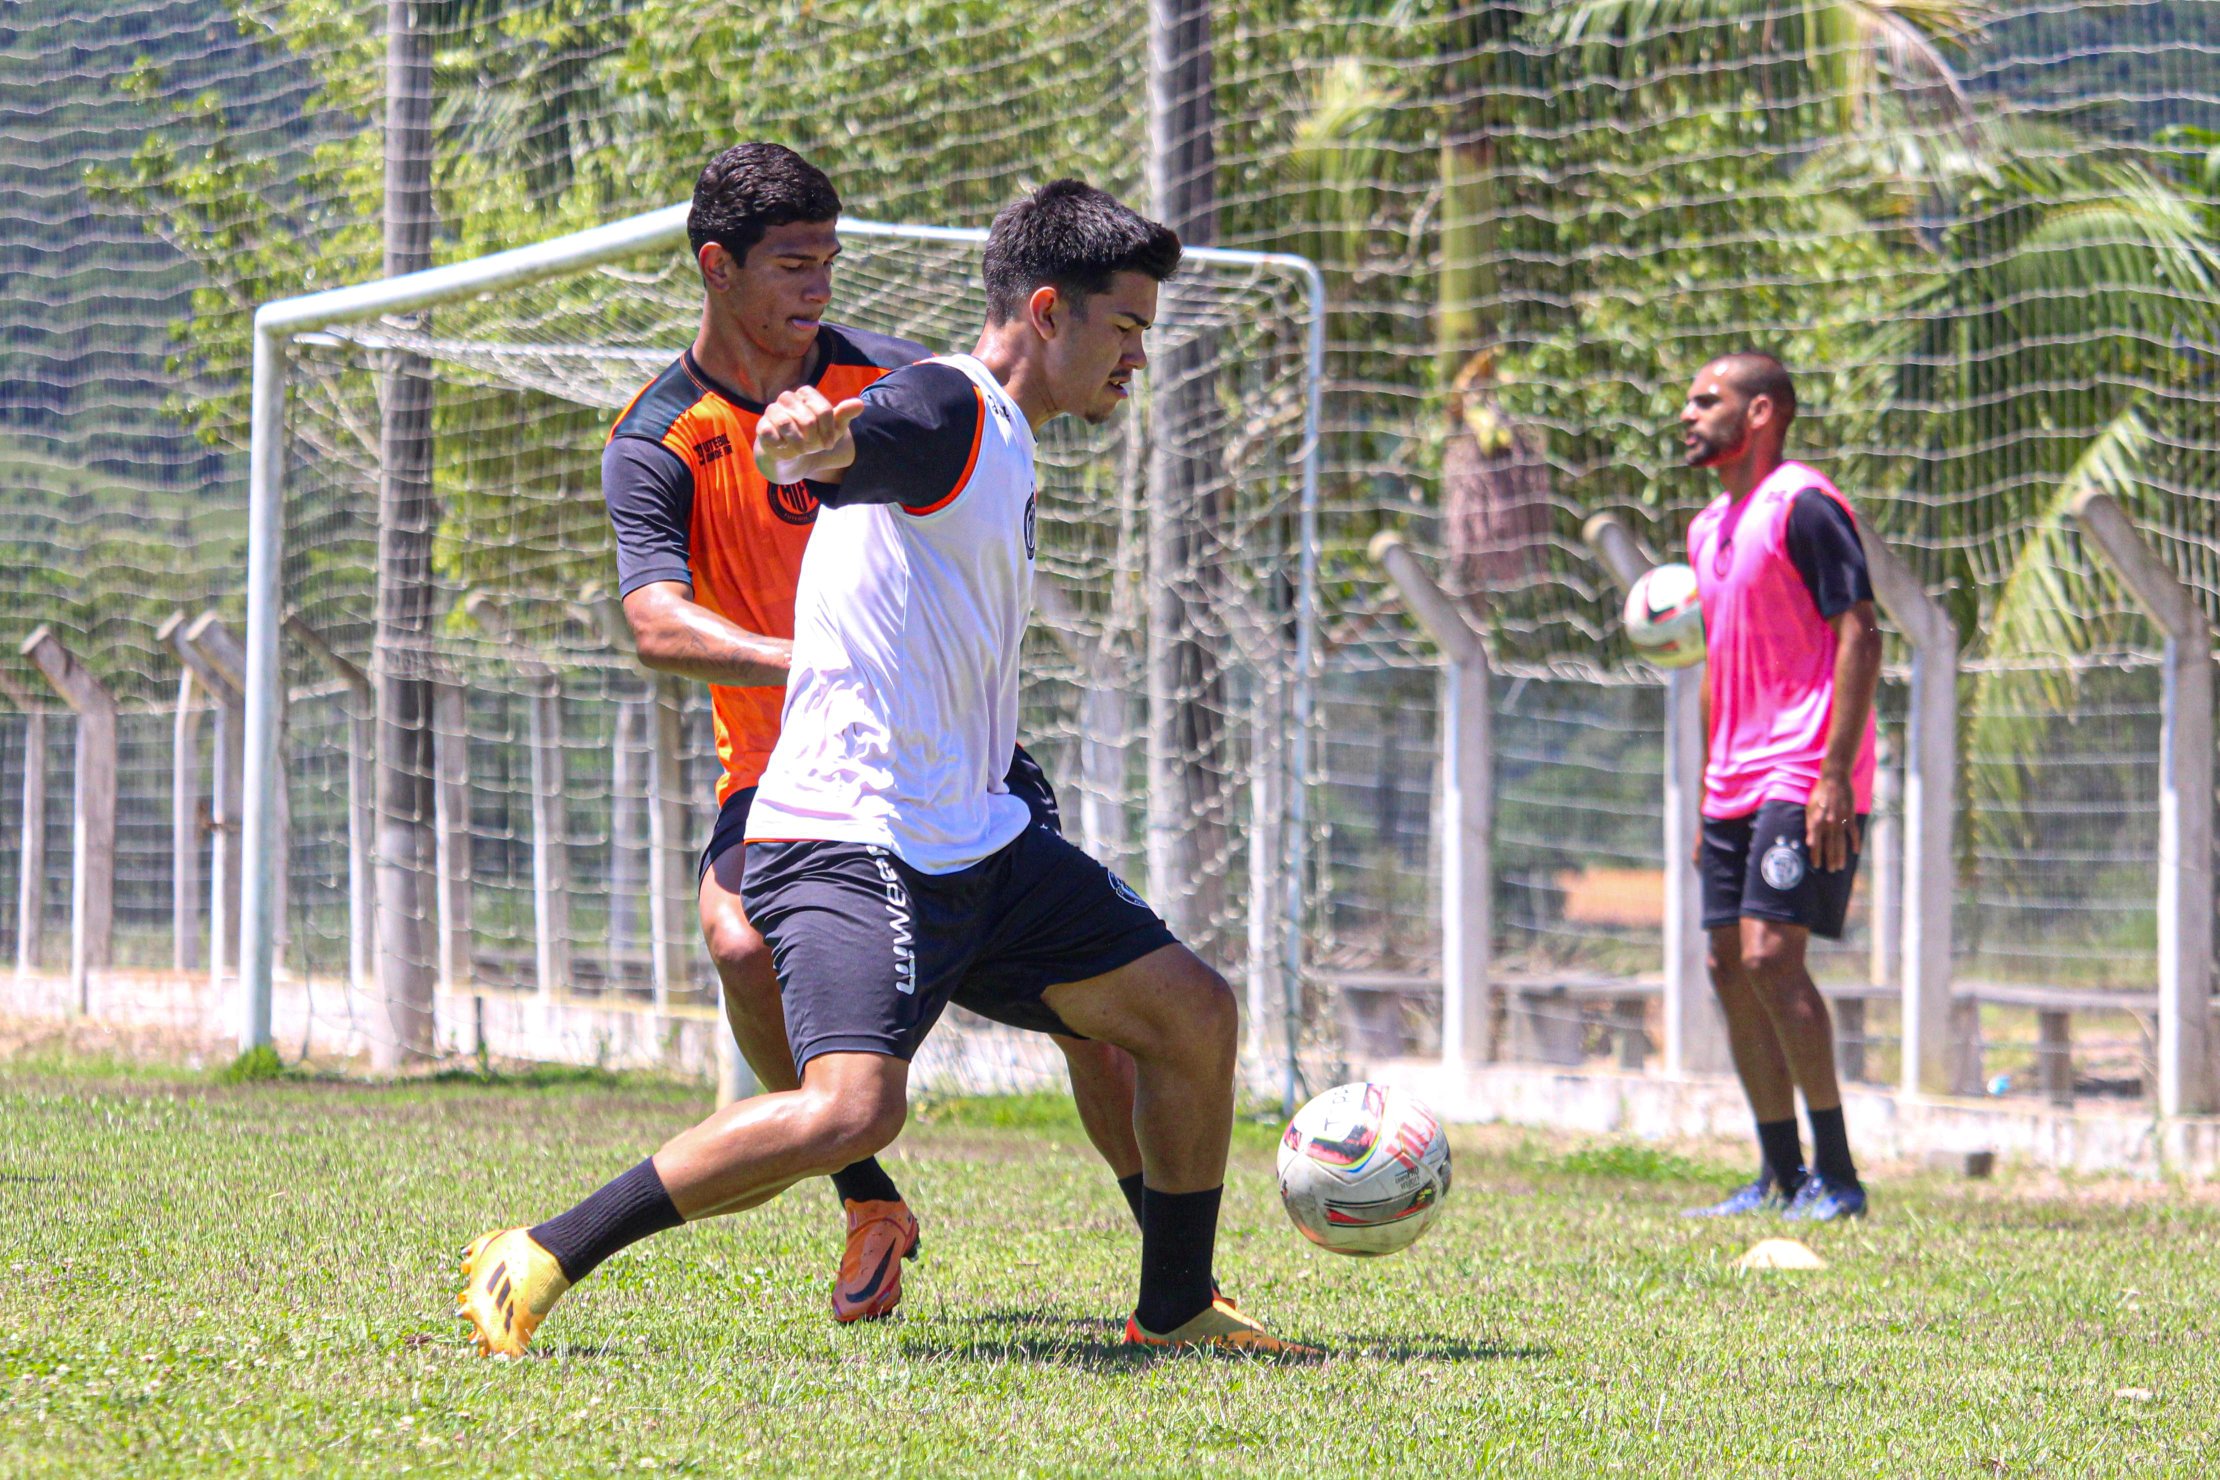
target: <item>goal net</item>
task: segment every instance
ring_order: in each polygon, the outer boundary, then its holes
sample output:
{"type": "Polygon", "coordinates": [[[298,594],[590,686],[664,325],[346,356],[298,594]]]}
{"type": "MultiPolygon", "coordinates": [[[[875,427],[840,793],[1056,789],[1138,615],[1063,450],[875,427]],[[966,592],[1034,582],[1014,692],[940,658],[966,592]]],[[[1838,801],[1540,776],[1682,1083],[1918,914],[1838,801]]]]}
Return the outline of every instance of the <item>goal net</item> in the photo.
{"type": "MultiPolygon", "coordinates": [[[[274,628],[266,694],[283,693],[276,769],[248,807],[250,896],[257,857],[273,868],[266,905],[274,928],[268,961],[257,961],[253,899],[245,906],[250,1011],[266,978],[278,986],[263,1022],[289,1052],[291,1035],[368,1047],[375,1059],[482,1050],[500,1057],[702,1056],[722,1036],[714,971],[699,938],[695,864],[713,816],[718,769],[705,686],[643,670],[629,651],[598,464],[609,425],[623,406],[692,339],[701,312],[680,207],[524,251],[273,306],[268,368],[282,375],[282,439],[257,426],[259,623],[274,628]],[[430,744],[373,720],[419,703],[430,715],[430,744]],[[714,1032],[670,1031],[674,1020],[703,1019],[714,1032]]],[[[1142,889],[1167,919],[1246,992],[1259,1082],[1278,1092],[1294,1047],[1290,1008],[1299,1010],[1304,862],[1313,825],[1295,779],[1307,766],[1319,307],[1316,276],[1299,257],[1193,253],[1169,286],[1128,416],[1099,429],[1066,419],[1043,430],[1036,619],[1026,644],[1021,739],[1046,767],[1067,833],[1142,889]]],[[[845,222],[831,321],[917,340],[938,351],[970,348],[983,314],[977,231],[845,222]]],[[[1061,1058],[1046,1044],[952,1013],[918,1066],[925,1087],[996,1092],[1052,1084],[1061,1058]]]]}

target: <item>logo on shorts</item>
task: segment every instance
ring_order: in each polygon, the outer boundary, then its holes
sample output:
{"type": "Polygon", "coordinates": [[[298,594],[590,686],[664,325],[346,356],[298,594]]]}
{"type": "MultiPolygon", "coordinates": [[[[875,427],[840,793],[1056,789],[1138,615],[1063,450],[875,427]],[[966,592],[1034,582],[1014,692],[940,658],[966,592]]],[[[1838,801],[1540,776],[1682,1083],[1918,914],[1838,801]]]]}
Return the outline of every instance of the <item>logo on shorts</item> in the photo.
{"type": "Polygon", "coordinates": [[[1114,872],[1106,869],[1106,873],[1112,888],[1117,897],[1136,908],[1147,909],[1148,907],[1142,897],[1114,872]]]}
{"type": "Polygon", "coordinates": [[[1787,837],[1777,837],[1775,844],[1766,850],[1761,859],[1760,872],[1762,879],[1769,887],[1778,892],[1788,892],[1801,883],[1807,870],[1804,859],[1787,837]]]}
{"type": "Polygon", "coordinates": [[[1034,559],[1036,554],[1037,506],[1037,490],[1029,493],[1023,516],[1023,533],[1026,556],[1028,560],[1034,559]]]}
{"type": "Polygon", "coordinates": [[[916,965],[912,908],[903,883],[881,850],[874,847],[867,850],[883,883],[884,899],[888,913],[895,972],[895,989],[903,995],[914,995],[916,986],[916,965]]]}

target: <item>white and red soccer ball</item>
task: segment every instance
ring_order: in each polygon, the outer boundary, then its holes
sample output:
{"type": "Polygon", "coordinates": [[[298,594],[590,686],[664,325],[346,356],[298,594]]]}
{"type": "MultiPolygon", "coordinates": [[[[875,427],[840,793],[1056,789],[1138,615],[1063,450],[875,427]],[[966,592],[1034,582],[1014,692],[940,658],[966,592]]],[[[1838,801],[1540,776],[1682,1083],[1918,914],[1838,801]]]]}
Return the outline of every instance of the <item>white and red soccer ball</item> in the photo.
{"type": "Polygon", "coordinates": [[[1689,667],[1705,657],[1703,622],[1696,573],[1685,563],[1669,563],[1652,568],[1637,579],[1628,594],[1622,613],[1628,638],[1645,660],[1661,668],[1689,667]]]}
{"type": "Polygon", "coordinates": [[[1349,1083],[1323,1093],[1304,1105],[1285,1130],[1277,1160],[1282,1201],[1294,1225],[1312,1242],[1337,1253],[1372,1256],[1397,1252],[1413,1243],[1436,1219],[1451,1185],[1450,1149],[1438,1120],[1420,1100],[1394,1087],[1375,1083],[1349,1083]]]}

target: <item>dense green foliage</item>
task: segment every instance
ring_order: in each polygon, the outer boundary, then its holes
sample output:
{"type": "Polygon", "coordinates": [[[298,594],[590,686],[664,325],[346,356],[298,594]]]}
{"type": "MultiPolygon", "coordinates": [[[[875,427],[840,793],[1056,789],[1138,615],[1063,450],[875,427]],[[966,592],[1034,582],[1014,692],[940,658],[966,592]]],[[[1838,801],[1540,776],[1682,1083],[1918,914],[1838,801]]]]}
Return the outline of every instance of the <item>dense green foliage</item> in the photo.
{"type": "MultiPolygon", "coordinates": [[[[2176,346],[2209,340],[2209,326],[2179,320],[2218,279],[2211,233],[2168,155],[2145,150],[2159,111],[2055,107],[2077,77],[2126,95],[2124,43],[2191,48],[2220,7],[2189,2],[2069,18],[2013,12],[1983,36],[1986,9],[1954,0],[1819,5],[1761,25],[1751,0],[1585,0],[1569,7],[1418,0],[1228,0],[1214,20],[1222,240],[1307,251],[1327,265],[1336,300],[1330,501],[1343,510],[1328,573],[1361,580],[1354,553],[1383,516],[1416,514],[1422,534],[1464,502],[1506,498],[1484,468],[1510,454],[1544,461],[1546,511],[1509,520],[1518,549],[1488,573],[1510,652],[1554,656],[1611,626],[1568,548],[1585,513],[1618,507],[1673,543],[1678,512],[1700,495],[1661,434],[1689,370],[1715,349],[1757,337],[1812,373],[1808,453],[1854,450],[1856,482],[1884,525],[1933,553],[1928,575],[1955,590],[1968,638],[1992,620],[2023,539],[2093,438],[2131,402],[2162,424],[2200,371],[2176,346]],[[1482,482],[1461,488],[1444,457],[1463,438],[1478,450],[1482,482]],[[2013,96],[2043,107],[2049,122],[2010,123],[2013,96]],[[1460,369],[1469,383],[1444,420],[1434,412],[1460,369]],[[2075,128],[2118,141],[2093,150],[2075,128]]],[[[976,0],[709,8],[643,0],[425,0],[436,35],[438,254],[450,260],[677,197],[703,158],[736,136],[778,136],[833,166],[853,211],[883,218],[981,222],[1015,187],[1069,170],[1137,189],[1145,143],[1140,13],[1112,7],[1003,7],[976,0]]],[[[86,125],[149,120],[128,159],[93,153],[43,237],[0,247],[0,268],[43,262],[92,221],[114,251],[162,262],[163,292],[191,296],[169,352],[169,409],[217,447],[237,447],[243,422],[247,314],[256,301],[374,271],[381,182],[382,7],[318,0],[238,0],[232,12],[171,1],[85,44],[120,81],[86,125]]],[[[595,532],[518,510],[520,539],[581,542],[573,574],[601,561],[595,532]]],[[[490,516],[466,454],[442,453],[449,507],[466,522],[490,516]]],[[[134,362],[142,420],[159,397],[146,327],[110,351],[134,362]]],[[[470,541],[450,530],[447,572],[466,575],[470,541]]],[[[543,505],[552,468],[514,485],[543,505]]],[[[51,35],[35,6],[13,34],[51,35]]]]}

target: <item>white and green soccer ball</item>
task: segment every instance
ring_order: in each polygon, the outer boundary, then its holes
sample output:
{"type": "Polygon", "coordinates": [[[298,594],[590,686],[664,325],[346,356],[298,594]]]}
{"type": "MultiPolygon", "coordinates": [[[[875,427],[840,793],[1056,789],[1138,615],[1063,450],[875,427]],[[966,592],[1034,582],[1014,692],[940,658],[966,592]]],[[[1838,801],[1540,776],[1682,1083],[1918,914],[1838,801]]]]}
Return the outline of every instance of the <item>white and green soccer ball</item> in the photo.
{"type": "Polygon", "coordinates": [[[1437,1117],[1418,1098],[1388,1085],[1361,1082],[1341,1085],[1312,1099],[1296,1114],[1283,1135],[1278,1158],[1279,1187],[1288,1216],[1307,1239],[1333,1252],[1363,1256],[1386,1255],[1407,1248],[1431,1226],[1447,1197],[1451,1181],[1450,1149],[1437,1117]]]}
{"type": "Polygon", "coordinates": [[[1685,563],[1667,563],[1646,571],[1631,587],[1622,612],[1628,638],[1644,659],[1661,668],[1689,667],[1705,658],[1703,621],[1696,573],[1685,563]]]}

